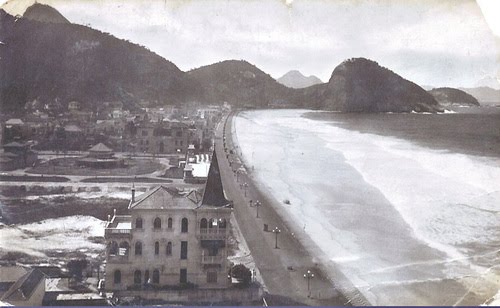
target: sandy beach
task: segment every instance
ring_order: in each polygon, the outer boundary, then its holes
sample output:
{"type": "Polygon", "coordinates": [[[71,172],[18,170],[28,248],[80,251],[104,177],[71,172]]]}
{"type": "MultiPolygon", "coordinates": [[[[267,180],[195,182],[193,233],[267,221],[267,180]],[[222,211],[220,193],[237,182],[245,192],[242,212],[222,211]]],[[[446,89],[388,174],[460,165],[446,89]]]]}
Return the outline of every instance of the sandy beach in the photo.
{"type": "Polygon", "coordinates": [[[242,156],[253,184],[268,197],[266,201],[284,221],[288,229],[324,271],[336,284],[339,289],[358,289],[370,304],[389,305],[476,305],[484,303],[498,291],[498,270],[493,244],[498,235],[494,227],[498,225],[497,207],[490,201],[478,203],[494,212],[487,213],[482,209],[469,209],[476,205],[478,198],[484,201],[487,195],[495,201],[494,188],[485,183],[484,176],[497,178],[496,170],[481,168],[481,163],[469,157],[443,156],[439,153],[412,147],[399,140],[388,138],[384,139],[334,128],[300,117],[301,111],[256,111],[240,113],[235,119],[236,152],[242,156]],[[471,166],[468,178],[456,183],[445,177],[447,172],[455,172],[455,165],[469,161],[471,166]],[[438,172],[430,168],[441,160],[447,161],[438,172]],[[370,160],[366,159],[365,153],[370,153],[370,160]]]}

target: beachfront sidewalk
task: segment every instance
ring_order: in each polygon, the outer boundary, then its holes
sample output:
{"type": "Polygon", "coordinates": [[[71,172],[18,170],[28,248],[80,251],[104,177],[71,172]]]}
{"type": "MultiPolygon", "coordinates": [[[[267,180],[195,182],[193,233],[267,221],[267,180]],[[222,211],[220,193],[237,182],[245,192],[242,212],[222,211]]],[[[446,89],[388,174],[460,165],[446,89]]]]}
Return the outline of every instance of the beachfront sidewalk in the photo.
{"type": "Polygon", "coordinates": [[[296,301],[307,305],[336,306],[349,305],[348,300],[339,292],[335,289],[331,281],[313,261],[313,258],[303,246],[295,234],[288,227],[284,219],[274,210],[273,203],[277,201],[271,199],[260,191],[251,177],[251,170],[247,170],[238,156],[238,145],[233,141],[232,130],[232,118],[230,117],[224,124],[220,124],[217,130],[216,149],[218,155],[221,174],[225,191],[234,204],[235,215],[241,230],[249,247],[266,286],[270,294],[286,296],[296,301]],[[314,274],[314,278],[307,279],[303,276],[309,271],[314,274]]]}

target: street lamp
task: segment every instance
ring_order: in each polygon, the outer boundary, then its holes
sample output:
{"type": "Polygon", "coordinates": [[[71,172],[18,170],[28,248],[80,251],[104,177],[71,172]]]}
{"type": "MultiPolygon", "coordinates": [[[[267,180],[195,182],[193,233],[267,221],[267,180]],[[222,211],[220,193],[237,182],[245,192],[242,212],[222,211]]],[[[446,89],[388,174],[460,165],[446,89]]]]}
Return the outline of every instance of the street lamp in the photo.
{"type": "Polygon", "coordinates": [[[276,249],[280,248],[278,246],[278,234],[282,232],[281,231],[278,227],[274,227],[276,228],[271,231],[275,234],[275,249],[276,249]]]}
{"type": "Polygon", "coordinates": [[[309,270],[308,269],[306,274],[304,274],[304,278],[307,279],[308,291],[308,297],[310,297],[310,281],[313,277],[314,279],[314,274],[309,270]]]}
{"type": "Polygon", "coordinates": [[[256,217],[259,218],[259,207],[262,205],[260,201],[257,200],[255,203],[256,211],[256,217]]]}
{"type": "Polygon", "coordinates": [[[247,195],[247,189],[249,185],[247,184],[249,183],[244,182],[246,183],[243,183],[244,193],[245,198],[247,195]]]}

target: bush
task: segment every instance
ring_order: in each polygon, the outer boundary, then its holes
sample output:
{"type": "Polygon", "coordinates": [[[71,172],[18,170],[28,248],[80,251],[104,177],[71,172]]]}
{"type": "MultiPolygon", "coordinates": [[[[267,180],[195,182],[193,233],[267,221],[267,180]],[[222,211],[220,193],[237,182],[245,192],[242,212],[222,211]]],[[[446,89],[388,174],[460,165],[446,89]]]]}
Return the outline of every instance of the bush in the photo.
{"type": "Polygon", "coordinates": [[[237,264],[231,268],[231,276],[235,278],[240,282],[245,285],[249,285],[251,281],[252,275],[251,271],[245,265],[241,264],[237,264]]]}

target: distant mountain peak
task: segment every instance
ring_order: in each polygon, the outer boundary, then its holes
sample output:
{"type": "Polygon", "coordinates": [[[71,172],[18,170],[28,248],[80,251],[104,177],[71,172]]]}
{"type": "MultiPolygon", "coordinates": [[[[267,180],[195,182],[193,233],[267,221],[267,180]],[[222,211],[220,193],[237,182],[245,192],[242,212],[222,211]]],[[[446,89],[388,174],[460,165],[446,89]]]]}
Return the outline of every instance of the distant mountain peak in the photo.
{"type": "Polygon", "coordinates": [[[351,112],[386,112],[390,111],[405,112],[415,111],[419,112],[426,111],[437,111],[441,110],[433,96],[428,93],[418,85],[405,79],[387,68],[381,66],[375,61],[364,58],[351,58],[343,62],[335,68],[327,85],[332,96],[325,100],[327,109],[351,112]]]}
{"type": "Polygon", "coordinates": [[[48,5],[42,4],[36,2],[27,8],[22,17],[32,20],[41,22],[52,23],[70,23],[70,21],[65,18],[62,14],[52,7],[48,5]]]}
{"type": "Polygon", "coordinates": [[[280,83],[288,87],[293,88],[304,88],[323,83],[318,77],[312,75],[308,77],[304,76],[300,71],[296,70],[291,70],[278,79],[276,80],[280,83]]]}

